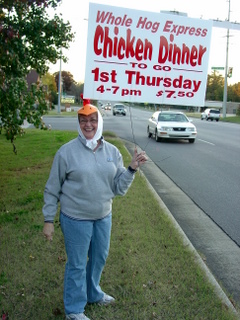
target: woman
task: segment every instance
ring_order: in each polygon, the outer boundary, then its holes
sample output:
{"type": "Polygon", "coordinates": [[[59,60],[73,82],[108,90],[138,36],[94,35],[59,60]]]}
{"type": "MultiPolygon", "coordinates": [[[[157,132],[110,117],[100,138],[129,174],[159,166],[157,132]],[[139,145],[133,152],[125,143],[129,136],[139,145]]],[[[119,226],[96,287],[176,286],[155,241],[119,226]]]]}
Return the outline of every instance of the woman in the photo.
{"type": "Polygon", "coordinates": [[[96,107],[90,104],[89,100],[84,100],[83,107],[78,111],[79,131],[78,137],[63,145],[56,153],[48,180],[45,187],[43,212],[44,216],[44,226],[43,233],[48,240],[52,240],[54,231],[54,218],[57,212],[58,202],[60,202],[60,221],[64,239],[67,258],[64,279],[64,303],[66,319],[85,320],[89,319],[84,315],[84,309],[87,303],[97,303],[103,305],[113,303],[115,299],[103,292],[99,284],[102,272],[105,265],[109,250],[112,219],[112,199],[117,195],[125,195],[132,182],[137,168],[147,160],[145,152],[137,153],[136,149],[131,162],[127,170],[123,164],[122,156],[117,148],[104,140],[102,136],[103,124],[102,116],[96,107]]]}

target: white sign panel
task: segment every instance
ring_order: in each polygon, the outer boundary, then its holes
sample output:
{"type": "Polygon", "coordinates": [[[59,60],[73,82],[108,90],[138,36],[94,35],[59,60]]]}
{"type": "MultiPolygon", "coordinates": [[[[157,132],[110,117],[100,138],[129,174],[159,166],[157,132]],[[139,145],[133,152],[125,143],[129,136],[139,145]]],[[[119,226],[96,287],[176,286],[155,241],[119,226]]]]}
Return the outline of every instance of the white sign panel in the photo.
{"type": "Polygon", "coordinates": [[[204,106],[212,25],[211,21],[190,18],[173,15],[148,12],[90,3],[89,10],[87,55],[84,88],[84,97],[96,100],[122,101],[193,106],[204,106]]]}

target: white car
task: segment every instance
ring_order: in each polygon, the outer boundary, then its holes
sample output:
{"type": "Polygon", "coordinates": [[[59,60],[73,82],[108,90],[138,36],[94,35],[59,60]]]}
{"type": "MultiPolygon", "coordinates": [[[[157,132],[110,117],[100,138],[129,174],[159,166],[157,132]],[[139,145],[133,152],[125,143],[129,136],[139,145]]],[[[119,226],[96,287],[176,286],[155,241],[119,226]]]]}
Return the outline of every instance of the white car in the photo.
{"type": "Polygon", "coordinates": [[[197,135],[197,129],[183,112],[167,111],[158,111],[153,113],[151,117],[148,121],[147,132],[149,138],[154,136],[157,143],[163,139],[183,139],[187,140],[191,143],[194,143],[197,135]]]}

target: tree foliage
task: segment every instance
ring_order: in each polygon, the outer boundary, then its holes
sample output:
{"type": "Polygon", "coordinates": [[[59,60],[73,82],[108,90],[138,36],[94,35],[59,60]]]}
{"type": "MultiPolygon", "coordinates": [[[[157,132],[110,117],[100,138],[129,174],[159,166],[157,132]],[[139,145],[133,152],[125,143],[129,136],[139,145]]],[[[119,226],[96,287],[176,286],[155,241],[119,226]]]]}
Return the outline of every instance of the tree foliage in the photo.
{"type": "MultiPolygon", "coordinates": [[[[62,88],[62,92],[69,93],[70,89],[72,85],[72,84],[76,84],[75,80],[74,79],[72,74],[68,71],[62,71],[61,74],[62,88]]],[[[55,72],[57,73],[54,73],[55,81],[58,88],[59,78],[59,72],[55,72]]]]}
{"type": "Polygon", "coordinates": [[[47,86],[47,91],[53,92],[57,92],[57,87],[54,76],[52,75],[48,72],[41,78],[42,83],[46,86],[47,86]]]}
{"type": "Polygon", "coordinates": [[[81,103],[82,102],[82,98],[81,100],[80,95],[83,93],[84,89],[84,84],[80,82],[78,83],[73,83],[70,89],[70,90],[69,94],[71,95],[75,95],[75,100],[77,103],[81,103]]]}
{"type": "Polygon", "coordinates": [[[224,84],[224,80],[223,76],[218,73],[217,71],[213,71],[210,75],[208,75],[207,85],[206,100],[221,101],[223,100],[224,84]]]}
{"type": "MultiPolygon", "coordinates": [[[[217,72],[218,71],[214,71],[209,75],[208,76],[207,85],[206,100],[219,101],[223,101],[224,85],[224,77],[217,72]]],[[[227,86],[227,101],[238,102],[240,102],[240,82],[235,84],[227,86]]]]}
{"type": "Polygon", "coordinates": [[[52,108],[52,104],[53,104],[57,102],[57,87],[54,76],[47,72],[41,79],[42,84],[45,86],[46,93],[46,97],[49,103],[50,110],[52,108]]]}
{"type": "Polygon", "coordinates": [[[60,0],[1,0],[0,3],[0,134],[4,130],[7,138],[13,142],[17,135],[22,133],[21,126],[25,119],[37,127],[43,128],[44,126],[41,120],[42,115],[46,114],[47,106],[45,98],[44,86],[39,82],[29,88],[27,84],[26,77],[31,69],[36,70],[40,78],[47,72],[49,63],[55,63],[61,56],[64,62],[66,58],[62,56],[62,48],[68,48],[70,43],[74,38],[69,21],[65,23],[57,14],[50,18],[48,9],[57,7],[60,0]],[[32,108],[35,104],[38,108],[32,108]]]}
{"type": "Polygon", "coordinates": [[[232,85],[231,84],[228,88],[228,101],[239,102],[240,102],[240,82],[237,83],[232,85]]]}

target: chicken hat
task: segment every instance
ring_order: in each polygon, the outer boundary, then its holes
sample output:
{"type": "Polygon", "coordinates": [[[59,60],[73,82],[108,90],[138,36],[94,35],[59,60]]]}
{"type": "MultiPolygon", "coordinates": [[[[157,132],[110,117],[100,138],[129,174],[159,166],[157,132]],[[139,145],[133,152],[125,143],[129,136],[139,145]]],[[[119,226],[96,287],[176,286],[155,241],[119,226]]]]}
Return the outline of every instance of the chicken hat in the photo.
{"type": "Polygon", "coordinates": [[[103,119],[101,114],[98,109],[94,106],[90,104],[90,100],[88,99],[83,99],[83,95],[81,95],[81,97],[83,101],[83,107],[78,111],[78,115],[85,115],[87,116],[93,113],[97,112],[98,116],[98,125],[97,130],[93,138],[94,139],[86,139],[80,127],[81,126],[78,126],[78,130],[79,134],[82,139],[85,139],[86,146],[94,150],[96,147],[100,138],[101,140],[103,128],[103,119]]]}
{"type": "Polygon", "coordinates": [[[83,98],[83,94],[81,94],[80,97],[82,98],[83,102],[83,107],[77,111],[79,115],[83,115],[87,116],[93,113],[98,112],[98,109],[94,106],[90,104],[90,99],[85,99],[83,98]]]}

